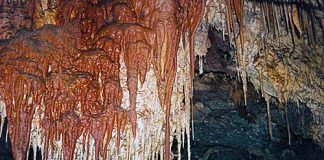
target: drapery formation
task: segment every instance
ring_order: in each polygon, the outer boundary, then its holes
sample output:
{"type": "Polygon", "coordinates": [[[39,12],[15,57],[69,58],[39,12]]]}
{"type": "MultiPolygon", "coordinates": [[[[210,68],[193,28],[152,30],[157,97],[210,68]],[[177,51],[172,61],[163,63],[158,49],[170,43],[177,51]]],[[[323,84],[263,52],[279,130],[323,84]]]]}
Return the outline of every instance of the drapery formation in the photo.
{"type": "MultiPolygon", "coordinates": [[[[171,150],[170,145],[175,133],[179,143],[179,150],[184,143],[185,133],[189,134],[190,105],[191,91],[190,84],[193,73],[190,69],[190,57],[194,59],[193,44],[193,36],[203,13],[204,5],[203,0],[185,1],[162,0],[158,1],[139,0],[101,1],[83,1],[79,0],[67,1],[39,1],[34,2],[20,1],[1,1],[1,7],[12,9],[16,14],[19,7],[23,10],[19,13],[24,15],[22,22],[33,21],[32,25],[25,27],[17,24],[13,26],[36,31],[16,36],[14,31],[10,34],[2,34],[2,40],[17,36],[9,44],[1,47],[1,100],[6,104],[1,106],[2,110],[6,109],[6,114],[2,111],[2,120],[6,116],[8,120],[8,129],[15,159],[24,159],[30,145],[34,149],[41,148],[43,158],[48,159],[58,158],[71,159],[79,159],[115,157],[124,158],[156,158],[160,156],[169,159],[171,150]],[[180,45],[181,36],[183,40],[180,45]]],[[[8,23],[15,23],[12,19],[12,12],[8,12],[8,23]]]]}
{"type": "Polygon", "coordinates": [[[201,74],[204,57],[208,47],[208,28],[211,26],[223,32],[223,37],[228,36],[231,46],[236,49],[235,59],[237,67],[237,72],[242,81],[245,103],[247,95],[247,82],[251,81],[255,88],[261,92],[268,104],[269,131],[271,137],[271,116],[269,110],[269,101],[274,98],[281,106],[289,101],[306,103],[311,109],[315,117],[313,138],[320,142],[324,140],[318,137],[323,133],[324,101],[322,70],[324,61],[323,48],[324,4],[320,1],[302,1],[206,0],[105,0],[0,0],[1,14],[0,26],[2,30],[0,34],[0,91],[1,133],[4,122],[4,117],[8,117],[8,134],[13,147],[14,159],[24,159],[30,147],[41,148],[43,159],[86,159],[93,158],[154,159],[158,157],[168,159],[172,156],[170,144],[175,137],[178,141],[178,154],[183,146],[186,137],[188,144],[188,155],[190,159],[190,106],[192,95],[192,82],[194,75],[194,58],[198,56],[201,74]]]}

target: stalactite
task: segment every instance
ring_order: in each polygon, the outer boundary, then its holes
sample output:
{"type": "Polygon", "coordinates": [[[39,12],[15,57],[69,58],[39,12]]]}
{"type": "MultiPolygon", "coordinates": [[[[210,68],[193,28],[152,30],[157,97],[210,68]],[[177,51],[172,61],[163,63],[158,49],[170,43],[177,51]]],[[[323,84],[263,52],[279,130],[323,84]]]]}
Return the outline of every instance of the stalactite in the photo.
{"type": "MultiPolygon", "coordinates": [[[[192,96],[192,90],[186,90],[192,86],[193,75],[192,64],[188,63],[190,55],[194,55],[194,36],[205,8],[203,0],[176,2],[172,0],[162,1],[109,1],[105,2],[73,0],[75,1],[35,1],[36,9],[33,15],[36,31],[19,37],[17,41],[12,41],[9,47],[16,46],[20,50],[6,51],[0,65],[1,75],[1,100],[5,101],[8,115],[10,136],[14,147],[14,157],[20,159],[24,157],[27,149],[31,146],[35,149],[40,146],[43,159],[63,158],[68,159],[85,159],[115,157],[125,157],[132,159],[141,157],[144,159],[161,157],[170,160],[170,145],[173,133],[186,134],[190,142],[190,100],[192,96]],[[180,36],[187,40],[188,48],[178,51],[180,36]],[[175,102],[170,101],[180,93],[184,95],[175,102]],[[151,145],[146,146],[144,140],[153,138],[151,145]],[[32,104],[28,104],[26,98],[32,94],[32,104]],[[121,135],[130,134],[130,129],[133,134],[126,139],[121,135]],[[192,77],[181,81],[180,73],[185,77],[192,77]],[[184,98],[186,102],[182,106],[178,106],[184,98]],[[148,114],[139,114],[145,108],[148,114]],[[25,123],[27,128],[21,128],[21,123],[25,123]],[[182,70],[178,72],[179,64],[181,62],[182,70]],[[182,108],[180,114],[173,112],[182,108]],[[180,124],[172,119],[182,120],[180,124]],[[15,115],[16,110],[23,115],[15,115]],[[13,82],[14,77],[20,77],[13,82]],[[158,125],[148,125],[153,122],[158,125]],[[20,135],[22,130],[25,136],[20,135]],[[21,145],[16,145],[19,140],[21,145]],[[149,93],[154,90],[158,92],[149,93]]],[[[190,159],[190,150],[187,155],[190,159]]],[[[1,112],[1,117],[6,116],[1,112]]]]}
{"type": "Polygon", "coordinates": [[[289,21],[290,18],[288,14],[288,10],[287,12],[288,8],[286,7],[289,7],[285,5],[281,5],[283,6],[285,20],[286,22],[286,28],[289,33],[290,31],[290,24],[289,26],[290,22],[289,24],[290,19],[289,21]]]}
{"type": "Polygon", "coordinates": [[[281,15],[280,14],[278,8],[281,7],[277,5],[273,5],[274,9],[274,13],[275,21],[276,25],[275,25],[278,31],[277,35],[278,34],[279,36],[281,33],[280,20],[279,20],[281,15]]]}
{"type": "Polygon", "coordinates": [[[240,76],[242,80],[243,84],[243,94],[245,104],[246,106],[247,100],[247,67],[248,57],[246,53],[244,51],[244,35],[243,18],[243,14],[244,14],[243,10],[244,4],[244,0],[232,0],[230,1],[226,1],[225,4],[227,12],[227,32],[229,36],[229,41],[231,46],[232,42],[232,33],[233,31],[233,36],[235,44],[235,45],[238,49],[236,53],[237,59],[237,67],[238,73],[240,76]],[[237,36],[237,29],[235,24],[235,20],[237,21],[239,28],[239,37],[235,37],[237,36]],[[239,38],[239,44],[237,43],[239,38]]]}
{"type": "Polygon", "coordinates": [[[309,29],[306,30],[309,32],[309,36],[310,35],[308,39],[312,42],[313,46],[317,45],[316,44],[316,39],[320,37],[320,36],[317,35],[316,27],[315,27],[316,25],[315,20],[314,16],[315,18],[315,14],[314,11],[310,10],[310,13],[308,15],[310,19],[309,21],[310,25],[309,23],[309,29]]]}
{"type": "Polygon", "coordinates": [[[221,24],[222,28],[221,26],[222,30],[223,41],[225,41],[225,25],[224,20],[225,22],[223,12],[223,6],[222,6],[224,2],[221,1],[223,0],[219,0],[219,5],[221,16],[221,24]]]}
{"type": "Polygon", "coordinates": [[[195,48],[195,55],[198,56],[198,62],[199,74],[202,74],[203,72],[203,68],[204,60],[206,57],[207,51],[208,53],[208,48],[212,47],[211,46],[210,42],[208,38],[208,26],[204,26],[198,30],[195,35],[195,46],[198,46],[196,47],[195,48]]]}
{"type": "Polygon", "coordinates": [[[289,147],[291,144],[291,137],[290,124],[288,114],[288,107],[286,106],[284,106],[285,113],[286,125],[288,136],[288,141],[289,147]]]}
{"type": "Polygon", "coordinates": [[[266,102],[266,106],[268,119],[268,130],[270,138],[271,141],[273,139],[272,128],[271,112],[270,107],[270,101],[269,103],[270,99],[270,96],[266,94],[264,96],[266,102]]]}
{"type": "MultiPolygon", "coordinates": [[[[320,4],[312,4],[308,1],[302,1],[291,3],[285,3],[270,1],[253,1],[253,3],[260,3],[261,20],[263,25],[263,32],[257,32],[258,34],[253,35],[254,33],[248,28],[244,28],[240,21],[241,20],[248,23],[254,28],[252,21],[242,19],[243,11],[248,12],[248,5],[240,7],[237,7],[240,1],[223,1],[219,0],[218,3],[223,3],[225,4],[225,13],[226,24],[225,29],[222,27],[215,28],[219,30],[225,30],[230,40],[230,45],[235,44],[236,50],[236,58],[238,74],[242,79],[243,83],[248,81],[244,79],[253,75],[255,71],[255,67],[251,64],[250,60],[256,60],[261,61],[260,67],[256,68],[260,73],[259,77],[266,77],[266,79],[260,78],[260,84],[256,83],[253,85],[260,86],[263,97],[270,95],[278,100],[281,104],[286,103],[291,100],[296,101],[300,95],[297,90],[292,87],[296,84],[294,80],[295,72],[289,69],[293,62],[287,60],[290,60],[287,54],[291,55],[291,52],[282,51],[275,50],[272,54],[278,54],[274,58],[270,58],[261,54],[255,53],[255,50],[271,50],[270,47],[279,48],[288,48],[293,50],[292,52],[300,52],[300,48],[296,49],[296,46],[304,46],[303,42],[313,45],[311,50],[316,50],[313,53],[318,57],[317,53],[322,51],[314,48],[322,48],[313,40],[316,35],[314,31],[314,25],[321,25],[317,22],[313,22],[317,17],[313,14],[317,11],[320,4]],[[256,47],[256,49],[251,46],[253,44],[257,45],[260,39],[262,39],[264,43],[264,47],[256,47]],[[240,39],[242,35],[246,35],[248,43],[244,44],[244,40],[240,39]],[[279,64],[273,65],[276,59],[283,60],[279,64]],[[267,65],[276,67],[274,68],[267,70],[267,65]],[[282,37],[286,36],[291,39],[288,40],[282,37]],[[253,49],[246,48],[247,45],[253,48],[253,49]],[[292,42],[288,45],[286,41],[292,42]],[[237,52],[241,50],[248,52],[237,52]],[[248,31],[248,33],[243,33],[243,31],[248,31]],[[252,32],[252,37],[248,34],[252,32]],[[274,47],[274,43],[279,42],[274,47]],[[236,36],[239,32],[240,37],[236,36]],[[263,83],[267,85],[262,87],[263,83]],[[292,43],[293,47],[289,48],[292,43]],[[237,8],[243,8],[240,10],[237,8]],[[262,38],[259,38],[260,34],[262,38]],[[272,34],[272,37],[268,36],[272,34]]],[[[310,98],[314,100],[303,99],[311,104],[314,112],[318,112],[313,108],[320,103],[324,102],[320,96],[316,99],[310,98]]],[[[315,77],[309,79],[309,83],[312,85],[311,90],[314,91],[321,85],[314,84],[313,80],[318,78],[318,77],[310,75],[310,77],[315,77]]],[[[216,25],[212,23],[222,23],[218,18],[215,22],[209,23],[215,27],[216,25]]],[[[221,4],[219,4],[218,12],[222,13],[222,9],[221,4]]],[[[243,85],[244,90],[246,89],[244,83],[243,85]]],[[[311,97],[316,97],[316,95],[312,95],[311,97]]],[[[260,17],[256,16],[257,17],[254,21],[260,17]]],[[[307,53],[302,54],[307,56],[307,53]]],[[[295,61],[294,61],[294,63],[300,63],[295,61]]],[[[246,1],[247,4],[251,3],[246,1]]],[[[246,101],[246,96],[244,98],[246,101]]]]}
{"type": "Polygon", "coordinates": [[[300,34],[302,33],[302,30],[301,25],[299,21],[299,16],[300,18],[298,11],[298,10],[296,5],[292,5],[291,13],[292,21],[294,25],[297,29],[300,34]]]}
{"type": "Polygon", "coordinates": [[[260,3],[260,9],[261,7],[260,11],[261,9],[262,19],[263,29],[265,30],[269,28],[267,28],[266,17],[264,9],[263,3],[260,3]]]}
{"type": "Polygon", "coordinates": [[[289,22],[290,30],[292,41],[294,47],[296,46],[295,41],[296,36],[295,33],[294,24],[292,14],[292,6],[288,6],[288,12],[289,22]]]}
{"type": "Polygon", "coordinates": [[[232,21],[231,18],[231,8],[228,6],[230,6],[229,2],[231,1],[225,1],[226,11],[226,22],[228,23],[226,23],[229,40],[230,46],[232,45],[232,40],[233,42],[232,38],[232,34],[231,21],[232,21]]]}
{"type": "Polygon", "coordinates": [[[6,116],[7,116],[6,113],[6,107],[4,102],[2,101],[0,101],[0,138],[2,136],[3,130],[4,125],[6,116]]]}
{"type": "MultiPolygon", "coordinates": [[[[41,148],[43,158],[55,158],[78,159],[116,157],[121,156],[127,159],[142,158],[160,158],[170,159],[170,146],[175,132],[182,146],[187,136],[188,157],[190,158],[190,105],[192,101],[192,83],[194,71],[195,56],[199,56],[199,72],[202,73],[203,61],[207,46],[197,47],[200,43],[207,44],[206,31],[215,18],[208,16],[213,10],[209,8],[216,2],[219,12],[213,15],[219,15],[224,39],[226,33],[230,40],[230,45],[236,48],[237,71],[243,82],[244,97],[245,105],[247,100],[247,83],[249,75],[250,53],[247,47],[253,42],[248,36],[248,27],[244,27],[246,21],[244,17],[248,1],[238,0],[209,0],[206,6],[203,0],[191,1],[187,0],[179,1],[170,0],[160,1],[138,0],[102,1],[94,0],[90,1],[76,0],[71,1],[51,0],[34,0],[27,3],[4,1],[0,4],[4,11],[0,13],[4,18],[0,25],[5,25],[4,30],[0,35],[0,40],[18,37],[7,44],[0,46],[2,54],[0,66],[0,89],[1,99],[6,105],[0,105],[1,119],[1,134],[5,117],[7,117],[9,126],[7,131],[14,145],[14,158],[24,158],[27,149],[32,145],[35,155],[37,146],[41,148]],[[19,29],[35,30],[34,32],[19,36],[19,29]],[[146,146],[143,139],[154,139],[146,146]],[[173,119],[182,119],[180,124],[173,119]],[[8,27],[7,20],[13,28],[8,27]],[[179,115],[174,111],[181,111],[179,115]]],[[[307,39],[314,43],[316,38],[313,12],[305,13],[305,9],[299,4],[283,4],[266,1],[259,1],[265,34],[272,32],[277,39],[286,27],[294,46],[299,43],[300,34],[307,34],[307,39]],[[285,21],[285,27],[280,21],[285,21]]],[[[269,77],[270,70],[259,67],[261,95],[266,99],[270,137],[272,138],[271,116],[269,100],[270,95],[262,83],[268,83],[264,77],[269,77]]],[[[284,86],[279,89],[281,93],[272,97],[278,98],[280,102],[287,102],[292,91],[291,77],[286,71],[284,86]]],[[[317,82],[310,77],[311,85],[317,82]]],[[[272,62],[264,61],[262,65],[267,65],[272,62]]],[[[265,41],[267,37],[262,35],[265,41]]]]}

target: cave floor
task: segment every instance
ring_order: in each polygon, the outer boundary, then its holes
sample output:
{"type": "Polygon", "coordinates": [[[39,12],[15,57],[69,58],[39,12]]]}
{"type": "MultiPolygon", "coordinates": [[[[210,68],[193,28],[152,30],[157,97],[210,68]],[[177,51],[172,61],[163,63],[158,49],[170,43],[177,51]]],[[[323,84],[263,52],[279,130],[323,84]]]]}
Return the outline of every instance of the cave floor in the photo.
{"type": "MultiPolygon", "coordinates": [[[[232,160],[259,159],[280,159],[284,160],[293,159],[317,160],[324,159],[324,153],[321,147],[317,146],[310,140],[297,135],[292,135],[291,146],[288,145],[288,139],[286,126],[278,125],[273,122],[273,138],[270,142],[267,126],[267,117],[265,103],[260,99],[254,99],[250,97],[248,100],[248,107],[251,113],[239,114],[238,109],[227,93],[227,90],[230,84],[224,77],[224,75],[214,75],[197,78],[194,83],[194,115],[193,119],[194,125],[194,139],[191,144],[192,159],[207,160],[219,159],[223,160],[228,159],[232,160]]],[[[276,106],[272,106],[271,110],[274,115],[277,109],[276,106]]]]}

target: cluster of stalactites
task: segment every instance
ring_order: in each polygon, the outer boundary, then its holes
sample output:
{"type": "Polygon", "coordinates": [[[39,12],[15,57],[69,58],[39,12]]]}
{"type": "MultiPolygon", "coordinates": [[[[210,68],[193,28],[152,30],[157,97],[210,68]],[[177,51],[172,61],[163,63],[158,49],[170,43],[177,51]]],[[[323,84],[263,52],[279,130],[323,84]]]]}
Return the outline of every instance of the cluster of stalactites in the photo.
{"type": "MultiPolygon", "coordinates": [[[[269,1],[261,1],[259,2],[252,2],[255,11],[255,7],[259,7],[261,11],[262,22],[263,28],[266,33],[270,33],[274,35],[274,37],[278,36],[282,34],[289,33],[293,44],[295,47],[295,39],[304,36],[308,44],[315,44],[317,36],[320,36],[315,29],[316,19],[315,12],[319,12],[313,8],[320,8],[324,6],[321,2],[314,4],[308,2],[296,3],[289,3],[269,1]]],[[[236,54],[237,70],[243,82],[244,98],[246,104],[247,92],[247,77],[249,60],[248,53],[245,53],[244,43],[244,8],[244,0],[210,0],[206,1],[207,7],[204,18],[205,21],[200,24],[205,27],[207,24],[214,25],[223,31],[223,37],[227,34],[230,44],[236,48],[236,54]],[[215,16],[221,20],[216,20],[215,16]],[[221,23],[221,25],[217,24],[214,23],[221,23]]]]}
{"type": "Polygon", "coordinates": [[[8,130],[15,159],[24,159],[30,146],[34,148],[41,147],[43,158],[86,159],[92,156],[96,158],[117,155],[117,157],[133,158],[141,152],[145,158],[157,157],[156,153],[168,160],[171,156],[171,143],[175,131],[180,144],[184,144],[185,133],[189,135],[190,103],[192,96],[192,84],[194,56],[194,35],[204,10],[204,0],[186,1],[176,1],[172,0],[158,1],[140,0],[130,1],[126,0],[114,1],[84,1],[80,0],[64,1],[36,0],[32,7],[33,27],[35,31],[18,37],[2,48],[3,55],[0,64],[0,90],[1,100],[6,104],[1,106],[1,125],[6,115],[8,119],[8,130]],[[148,113],[152,114],[150,122],[156,121],[156,125],[143,125],[148,123],[146,117],[148,113]],[[155,99],[149,99],[150,90],[157,91],[155,99]],[[156,135],[165,134],[158,140],[151,140],[152,134],[156,135]],[[150,148],[144,145],[145,140],[151,141],[150,148]],[[177,50],[182,36],[182,49],[177,50]],[[125,80],[125,85],[121,85],[121,80],[125,80]],[[143,152],[148,149],[153,152],[143,152]],[[118,151],[112,153],[113,148],[118,151]],[[127,103],[124,99],[127,94],[127,103]],[[146,80],[148,74],[150,79],[146,80]],[[145,88],[150,89],[144,92],[145,88]],[[192,77],[186,79],[182,77],[192,77]]]}
{"type": "MultiPolygon", "coordinates": [[[[298,103],[310,95],[303,95],[299,98],[296,98],[296,93],[301,94],[305,94],[300,91],[296,91],[299,85],[293,84],[297,81],[309,87],[307,90],[317,90],[321,85],[318,78],[314,75],[313,71],[309,71],[310,66],[306,66],[297,60],[287,60],[287,56],[285,52],[292,52],[290,51],[280,51],[280,48],[285,48],[284,46],[285,42],[278,44],[277,43],[267,44],[267,40],[263,39],[264,43],[262,48],[265,55],[261,55],[265,60],[261,59],[258,63],[260,82],[261,92],[267,103],[267,108],[269,124],[269,133],[272,138],[271,114],[269,104],[269,102],[271,97],[276,98],[280,104],[287,105],[289,99],[297,103],[298,103]],[[302,67],[298,74],[304,74],[303,71],[308,72],[307,79],[315,82],[308,86],[307,81],[297,78],[293,78],[295,75],[291,65],[296,65],[302,67]],[[264,91],[268,88],[264,82],[264,76],[269,76],[270,83],[271,83],[275,90],[274,92],[264,91]],[[269,64],[277,58],[279,59],[275,67],[269,68],[269,64]],[[272,46],[272,48],[266,48],[270,46],[272,46]],[[277,50],[273,48],[279,48],[277,50]]],[[[262,27],[266,34],[265,38],[269,36],[273,39],[279,41],[287,41],[292,43],[292,45],[287,44],[293,49],[299,50],[300,46],[306,46],[315,50],[312,52],[317,52],[315,48],[319,41],[315,40],[320,36],[319,32],[324,32],[316,29],[318,15],[323,15],[324,12],[317,9],[323,7],[324,3],[320,2],[314,4],[306,1],[301,1],[297,3],[286,3],[266,1],[264,2],[255,3],[254,5],[260,8],[261,14],[262,27]],[[317,15],[315,12],[323,12],[317,15]],[[282,37],[291,37],[286,39],[282,37]]],[[[290,131],[288,117],[287,113],[286,114],[288,134],[290,131]]],[[[322,98],[315,95],[313,97],[318,97],[316,101],[322,101],[322,98]]],[[[301,57],[307,57],[308,53],[304,53],[301,57]]],[[[312,108],[313,104],[309,103],[309,107],[312,108]]],[[[323,26],[323,21],[318,23],[323,26]]],[[[285,112],[288,112],[286,106],[285,106],[285,112]]],[[[307,93],[312,95],[312,93],[307,91],[307,93]]],[[[290,143],[290,133],[289,136],[289,145],[290,143]]],[[[324,94],[320,92],[319,95],[324,94]]],[[[261,50],[260,54],[263,54],[261,50]]]]}
{"type": "MultiPolygon", "coordinates": [[[[250,68],[252,63],[260,56],[259,59],[266,59],[264,60],[258,60],[258,64],[254,64],[259,71],[259,83],[252,82],[255,86],[260,86],[261,92],[267,103],[270,137],[272,137],[271,126],[271,115],[269,104],[272,96],[282,104],[286,104],[289,99],[298,102],[310,96],[303,94],[295,94],[298,89],[291,88],[294,81],[292,77],[294,72],[289,65],[295,63],[302,67],[306,65],[299,65],[297,61],[286,60],[286,57],[281,53],[274,53],[262,55],[264,51],[270,49],[265,47],[274,46],[281,48],[293,46],[287,49],[292,51],[296,47],[300,49],[300,45],[309,46],[315,50],[318,48],[318,43],[323,43],[318,36],[322,36],[324,23],[323,22],[324,14],[322,9],[324,6],[323,2],[319,1],[314,2],[310,1],[289,2],[279,1],[254,1],[232,0],[210,0],[206,2],[206,12],[204,17],[205,21],[200,25],[211,25],[217,29],[223,31],[223,37],[228,36],[231,45],[236,48],[236,61],[238,73],[242,80],[245,104],[247,99],[247,81],[248,75],[251,76],[250,68]],[[282,59],[278,65],[274,68],[267,68],[268,65],[273,63],[275,57],[282,59]],[[265,79],[270,79],[270,83],[275,87],[274,90],[269,92],[269,84],[264,84],[265,79]],[[277,38],[278,43],[270,44],[266,44],[270,35],[272,40],[276,41],[277,38]],[[281,46],[280,42],[284,42],[285,46],[281,46]],[[292,45],[286,44],[286,42],[292,42],[292,45]],[[259,19],[262,23],[256,23],[259,19]],[[276,91],[278,94],[271,93],[276,91]],[[284,71],[289,69],[293,71],[284,71]],[[282,82],[277,79],[283,79],[282,82]],[[254,17],[258,17],[257,21],[254,17]],[[253,47],[258,45],[261,47],[253,47]],[[258,53],[253,53],[257,50],[258,53]],[[265,93],[263,90],[267,90],[265,93]]],[[[316,82],[311,84],[309,90],[320,88],[320,80],[306,67],[307,72],[309,72],[310,82],[316,82]]],[[[311,97],[320,97],[309,104],[310,108],[316,108],[312,103],[316,103],[323,98],[315,95],[311,97]]],[[[297,80],[303,84],[308,82],[302,80],[297,80]]],[[[324,59],[324,54],[321,55],[322,59],[324,59]]],[[[312,92],[305,92],[312,95],[312,92]]],[[[285,51],[277,51],[278,52],[287,52],[285,51]]],[[[301,71],[303,75],[305,71],[301,71]]],[[[276,49],[271,51],[276,52],[276,49]]]]}
{"type": "Polygon", "coordinates": [[[295,47],[295,39],[306,36],[305,37],[310,45],[316,45],[316,39],[319,38],[315,28],[316,20],[316,12],[319,11],[315,8],[321,8],[324,4],[320,4],[318,1],[317,7],[312,5],[314,4],[307,2],[302,1],[298,3],[291,3],[285,4],[287,3],[264,2],[259,4],[262,12],[262,19],[264,27],[267,31],[274,34],[274,36],[278,36],[284,32],[290,33],[294,47],[295,47]]]}
{"type": "MultiPolygon", "coordinates": [[[[236,52],[237,72],[240,76],[242,80],[243,84],[244,96],[245,104],[247,99],[247,68],[248,62],[247,57],[247,53],[243,52],[244,43],[243,22],[243,12],[244,0],[208,0],[206,3],[206,9],[203,18],[203,20],[200,25],[201,30],[196,38],[201,43],[207,44],[205,39],[208,39],[208,30],[210,26],[215,27],[223,32],[223,40],[225,40],[225,33],[229,38],[229,42],[231,46],[237,48],[236,52]],[[199,36],[204,36],[203,38],[199,38],[199,36]],[[220,27],[218,24],[215,23],[220,23],[220,27]]],[[[207,53],[198,53],[203,51],[207,51],[207,47],[206,49],[200,49],[196,53],[199,57],[199,72],[202,72],[202,61],[200,57],[204,56],[207,53]]],[[[205,48],[206,44],[205,46],[199,48],[205,48]]]]}
{"type": "MultiPolygon", "coordinates": [[[[66,42],[73,42],[74,35],[64,30],[58,30],[55,28],[44,28],[40,31],[27,35],[26,39],[14,41],[7,47],[15,50],[7,51],[3,50],[3,55],[1,69],[1,98],[5,103],[7,112],[9,135],[12,145],[13,154],[16,159],[24,159],[26,153],[28,149],[32,123],[34,112],[42,112],[43,116],[38,124],[43,129],[42,135],[44,157],[47,157],[48,153],[53,142],[57,140],[62,134],[63,152],[64,156],[68,159],[72,159],[76,140],[84,133],[90,133],[94,138],[97,146],[104,142],[106,145],[98,149],[98,153],[107,150],[107,144],[104,140],[104,136],[111,135],[112,129],[116,124],[118,133],[125,124],[127,120],[124,111],[120,108],[121,102],[121,88],[119,82],[119,63],[118,48],[108,41],[104,46],[88,51],[79,51],[71,46],[60,44],[66,42]],[[42,109],[36,110],[37,105],[42,109]]],[[[109,141],[110,137],[105,140],[109,141]]]]}

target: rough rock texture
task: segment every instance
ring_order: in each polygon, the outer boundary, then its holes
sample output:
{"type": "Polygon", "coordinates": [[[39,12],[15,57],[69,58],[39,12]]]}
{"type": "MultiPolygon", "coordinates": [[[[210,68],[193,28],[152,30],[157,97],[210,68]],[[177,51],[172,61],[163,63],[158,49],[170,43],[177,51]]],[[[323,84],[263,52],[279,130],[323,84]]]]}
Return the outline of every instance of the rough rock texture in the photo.
{"type": "MultiPolygon", "coordinates": [[[[318,27],[319,22],[322,18],[317,19],[312,12],[318,11],[315,7],[310,10],[303,9],[301,4],[294,6],[293,4],[287,12],[291,12],[290,20],[294,25],[290,24],[291,35],[282,24],[283,20],[277,20],[277,28],[274,22],[272,26],[273,31],[263,35],[262,32],[255,32],[259,29],[250,29],[258,26],[257,15],[261,15],[263,9],[259,10],[254,18],[246,17],[246,27],[244,32],[246,32],[244,45],[245,51],[249,53],[249,60],[248,75],[250,80],[254,85],[256,89],[260,89],[262,95],[267,100],[269,96],[275,98],[279,104],[285,106],[289,101],[297,103],[305,103],[310,109],[315,118],[313,123],[315,128],[322,128],[323,124],[324,110],[324,81],[322,76],[323,72],[322,68],[324,61],[322,61],[324,44],[322,36],[312,34],[316,33],[323,34],[323,27],[318,27]],[[297,22],[304,24],[313,25],[313,29],[305,28],[299,33],[295,33],[298,28],[297,22]],[[306,19],[299,22],[298,18],[301,14],[296,13],[295,8],[296,6],[306,19]],[[316,42],[313,36],[318,37],[316,42]],[[314,22],[310,22],[312,17],[314,22]],[[306,36],[308,33],[309,37],[306,36]],[[254,45],[259,43],[259,45],[254,45]]],[[[323,130],[320,129],[316,134],[312,133],[312,137],[320,144],[323,144],[323,139],[319,137],[324,134],[323,130]]],[[[273,10],[279,10],[281,6],[274,6],[273,10]]],[[[253,10],[247,11],[247,15],[252,14],[253,10]]],[[[278,18],[281,16],[272,16],[278,18]]]]}
{"type": "Polygon", "coordinates": [[[293,102],[287,105],[289,116],[290,127],[292,131],[290,145],[289,143],[288,132],[286,126],[285,110],[274,105],[270,105],[272,117],[273,135],[272,141],[269,137],[267,127],[267,114],[265,104],[266,103],[258,93],[254,92],[252,86],[248,86],[248,92],[249,94],[247,106],[245,106],[243,101],[239,104],[235,103],[235,97],[230,96],[234,86],[240,87],[238,91],[242,96],[242,85],[222,73],[207,73],[195,78],[194,85],[194,112],[193,117],[195,134],[191,144],[192,156],[193,159],[202,160],[225,159],[245,160],[252,159],[277,159],[282,160],[287,159],[306,160],[315,160],[320,159],[324,156],[324,152],[321,147],[315,144],[312,140],[307,138],[307,132],[312,122],[312,114],[305,104],[301,104],[298,108],[293,102]]]}
{"type": "Polygon", "coordinates": [[[272,130],[270,101],[274,101],[284,108],[288,102],[305,103],[313,115],[313,124],[307,131],[316,142],[323,144],[324,125],[323,116],[324,93],[323,74],[324,53],[323,44],[323,29],[324,23],[323,2],[318,0],[285,1],[223,0],[182,0],[178,1],[174,0],[41,0],[30,1],[20,0],[1,0],[0,5],[1,23],[0,63],[1,129],[4,123],[4,117],[8,118],[8,132],[12,143],[14,158],[25,159],[28,148],[39,146],[45,158],[85,159],[102,157],[123,158],[171,158],[170,145],[174,137],[179,140],[178,150],[181,150],[181,144],[190,132],[190,107],[192,96],[195,58],[197,54],[200,74],[203,70],[203,57],[207,58],[208,36],[209,25],[223,32],[223,39],[228,36],[230,48],[235,50],[236,71],[242,82],[243,94],[232,93],[237,104],[242,98],[247,104],[248,90],[248,81],[252,82],[255,89],[259,91],[266,101],[269,133],[272,139],[272,130]],[[19,30],[34,30],[28,33],[19,30]]]}
{"type": "Polygon", "coordinates": [[[33,23],[32,25],[33,18],[32,20],[34,9],[34,0],[26,1],[20,1],[22,0],[15,1],[1,0],[0,3],[0,27],[1,31],[0,36],[0,40],[6,40],[15,37],[20,30],[31,30],[33,23]]]}
{"type": "MultiPolygon", "coordinates": [[[[5,116],[8,120],[8,132],[12,147],[14,159],[25,159],[27,152],[32,145],[35,155],[37,147],[41,149],[44,159],[98,159],[99,157],[117,159],[147,159],[152,158],[171,159],[171,142],[174,137],[179,140],[179,151],[187,133],[189,140],[190,101],[192,94],[192,85],[194,54],[194,35],[204,10],[204,4],[202,0],[189,1],[176,1],[172,0],[150,1],[145,0],[87,1],[78,0],[68,1],[60,1],[38,0],[31,3],[32,7],[25,6],[27,10],[31,12],[34,32],[17,34],[14,30],[11,37],[2,32],[2,40],[17,37],[1,45],[0,75],[1,117],[1,123],[3,127],[5,116]]],[[[1,1],[1,7],[18,8],[16,4],[24,1],[1,1]]],[[[10,15],[15,13],[6,10],[2,12],[10,15]]]]}
{"type": "MultiPolygon", "coordinates": [[[[201,23],[201,25],[211,24],[216,30],[223,32],[223,37],[229,36],[230,45],[234,47],[236,52],[235,56],[237,67],[237,71],[242,80],[244,93],[245,102],[247,98],[247,81],[252,82],[254,88],[260,92],[266,101],[273,101],[284,108],[288,102],[301,103],[305,103],[310,109],[314,116],[313,129],[309,130],[314,140],[323,145],[323,134],[324,100],[323,59],[324,55],[323,28],[323,1],[300,1],[296,2],[270,1],[243,1],[234,1],[212,0],[205,3],[211,8],[205,14],[204,19],[209,23],[201,23]]],[[[269,110],[268,112],[269,121],[271,121],[271,115],[269,110]]],[[[271,125],[269,125],[269,131],[271,137],[271,125]]]]}

